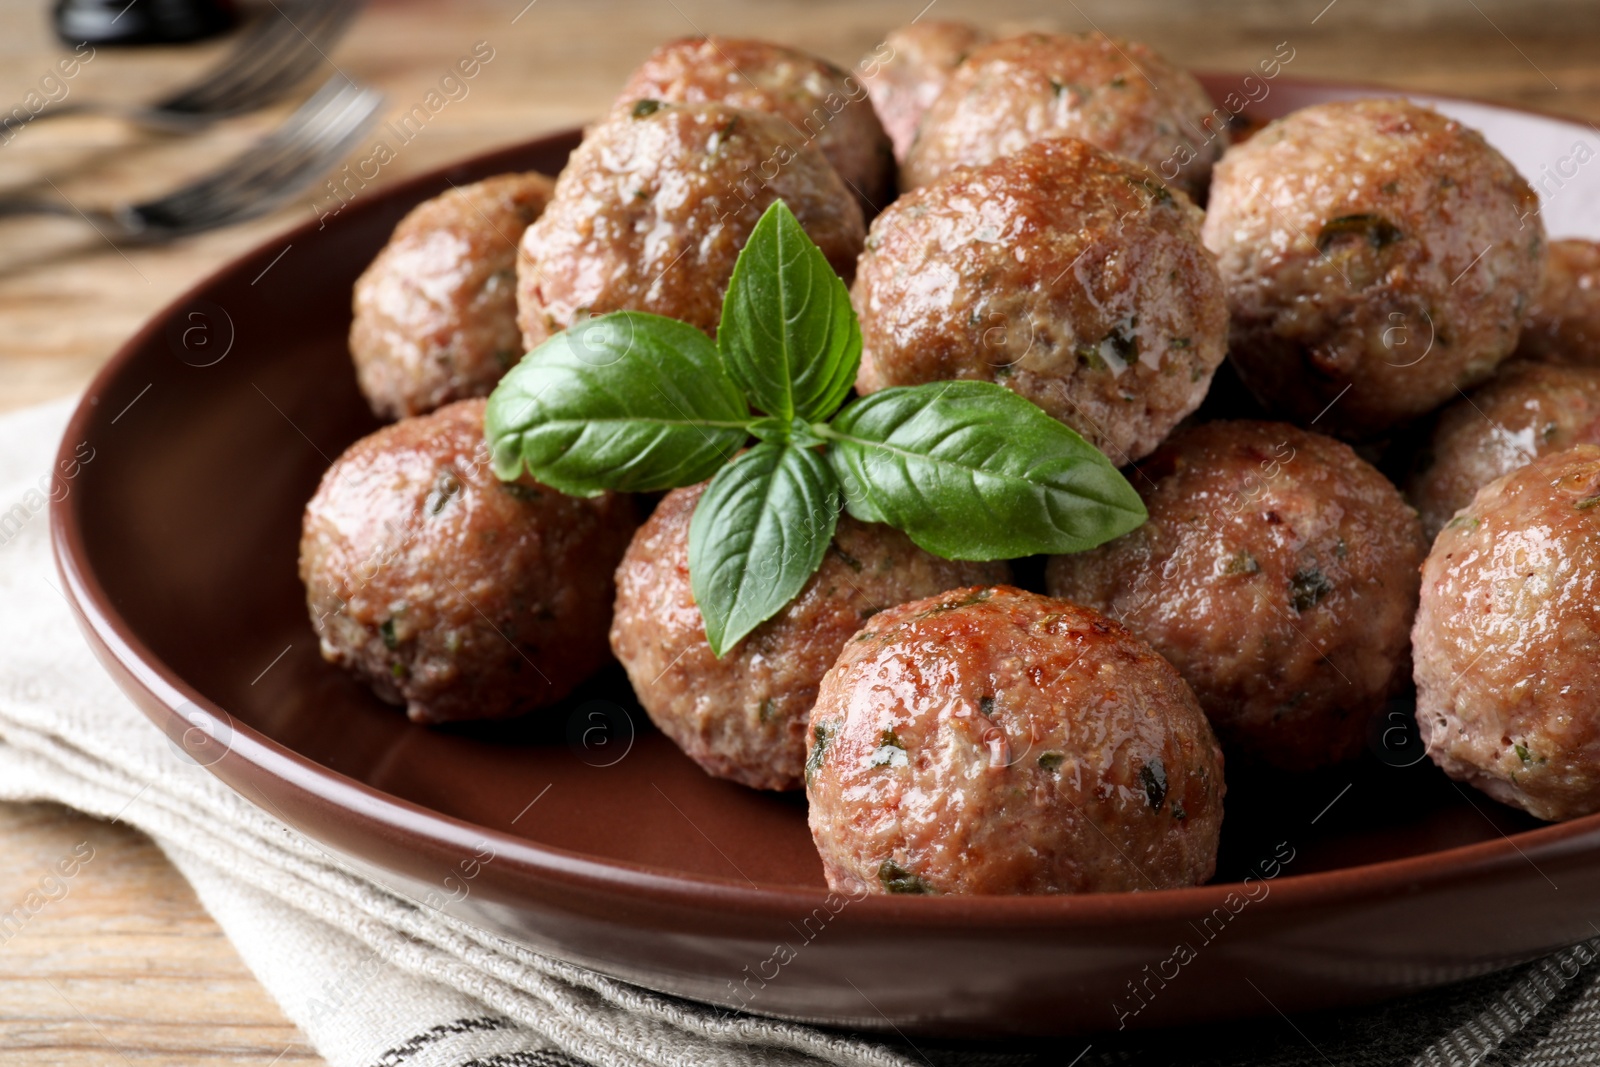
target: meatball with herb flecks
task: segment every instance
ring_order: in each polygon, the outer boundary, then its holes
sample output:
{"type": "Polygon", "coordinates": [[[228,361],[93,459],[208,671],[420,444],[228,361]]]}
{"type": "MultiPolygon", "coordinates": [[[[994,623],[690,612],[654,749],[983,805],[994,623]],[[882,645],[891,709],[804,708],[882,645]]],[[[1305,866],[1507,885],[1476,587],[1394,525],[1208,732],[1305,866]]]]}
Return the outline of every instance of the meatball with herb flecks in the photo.
{"type": "Polygon", "coordinates": [[[1193,689],[1223,742],[1253,761],[1299,771],[1357,756],[1365,744],[1369,718],[1406,679],[1408,637],[1417,602],[1417,570],[1427,550],[1417,516],[1385,478],[1341,442],[1278,422],[1212,422],[1180,430],[1133,477],[1151,516],[1144,526],[1091,552],[1053,557],[1046,574],[1049,593],[1102,610],[1146,640],[1173,664],[1193,689]]]}
{"type": "Polygon", "coordinates": [[[376,414],[389,418],[423,414],[456,400],[486,395],[524,352],[516,319],[516,267],[518,244],[524,230],[544,210],[554,186],[551,179],[536,173],[502,175],[450,190],[415,207],[397,226],[389,242],[356,282],[350,347],[361,389],[376,414]]]}
{"type": "Polygon", "coordinates": [[[806,775],[810,825],[830,888],[839,893],[953,894],[1056,894],[1161,889],[1199,884],[1214,874],[1224,792],[1222,753],[1193,694],[1172,666],[1121,625],[1074,604],[1003,586],[955,590],[880,612],[848,644],[824,679],[811,719],[806,775]]]}
{"type": "Polygon", "coordinates": [[[892,143],[896,160],[903,164],[922,117],[944,87],[950,75],[974,48],[986,42],[987,34],[966,22],[923,19],[890,31],[874,52],[861,61],[862,78],[881,122],[892,143]]]}
{"type": "Polygon", "coordinates": [[[518,320],[529,350],[583,316],[621,310],[644,311],[675,318],[714,334],[737,255],[766,208],[783,199],[835,270],[849,279],[864,236],[861,210],[827,160],[812,146],[791,146],[787,124],[772,115],[715,104],[678,105],[644,100],[589,131],[562,174],[546,212],[524,232],[518,266],[518,320]]]}
{"type": "Polygon", "coordinates": [[[1486,485],[1439,536],[1423,568],[1421,605],[1413,632],[1418,726],[1429,755],[1447,774],[1546,821],[1568,819],[1600,811],[1600,682],[1594,667],[1600,652],[1600,446],[1584,444],[1542,457],[1486,485]]]}
{"type": "Polygon", "coordinates": [[[532,482],[501,483],[491,470],[483,435],[483,399],[459,401],[429,415],[402,420],[354,443],[328,470],[304,513],[299,570],[324,658],[357,674],[386,702],[405,705],[412,721],[430,722],[507,717],[551,705],[606,662],[613,570],[636,524],[632,500],[613,494],[578,500],[532,482]]]}
{"type": "Polygon", "coordinates": [[[1556,366],[1519,360],[1503,365],[1491,381],[1442,409],[1407,492],[1418,509],[1430,540],[1489,482],[1541,456],[1581,443],[1600,443],[1600,366],[1556,366]]]}
{"type": "Polygon", "coordinates": [[[1518,357],[1548,362],[1600,367],[1600,242],[1576,239],[1551,241],[1541,282],[1527,313],[1516,352],[1518,357]]]}
{"type": "Polygon", "coordinates": [[[613,112],[626,115],[641,100],[692,103],[716,102],[775,115],[783,122],[793,148],[811,144],[820,151],[854,195],[869,218],[893,198],[894,164],[891,145],[859,78],[822,59],[789,47],[763,41],[713,35],[675,40],[658,47],[629,78],[613,112]]]}
{"type": "Polygon", "coordinates": [[[1281,118],[1226,154],[1215,172],[1203,231],[1228,287],[1231,318],[1230,357],[1244,382],[1271,413],[1349,440],[1376,440],[1489,377],[1516,346],[1525,310],[1539,280],[1545,249],[1535,193],[1507,160],[1476,132],[1429,108],[1398,99],[1360,99],[1316,105],[1281,118]]]}
{"type": "Polygon", "coordinates": [[[1202,199],[1211,169],[1228,140],[1227,114],[1218,110],[1198,80],[1142,44],[1094,33],[1072,35],[1031,33],[976,47],[952,74],[922,118],[902,171],[902,183],[907,189],[923,186],[957,169],[983,165],[1044,139],[1066,137],[1085,140],[1121,157],[1139,161],[1197,200],[1202,199]]]}
{"type": "Polygon", "coordinates": [[[1144,456],[1199,404],[1225,351],[1228,311],[1214,260],[1199,240],[1201,214],[1183,193],[1166,187],[1151,171],[1078,140],[1043,141],[976,170],[957,173],[903,196],[874,222],[859,264],[851,298],[861,321],[863,350],[856,386],[863,395],[893,386],[957,379],[992,381],[1009,388],[1075,430],[1121,465],[1144,456]]]}
{"type": "Polygon", "coordinates": [[[611,646],[629,674],[638,699],[657,726],[708,773],[760,789],[796,789],[802,784],[807,720],[821,679],[849,638],[878,610],[959,585],[1009,579],[1008,564],[947,561],[917,548],[898,530],[841,516],[824,561],[794,600],[717,659],[712,651],[691,589],[688,566],[688,528],[704,486],[671,491],[639,530],[619,569],[611,646]]]}

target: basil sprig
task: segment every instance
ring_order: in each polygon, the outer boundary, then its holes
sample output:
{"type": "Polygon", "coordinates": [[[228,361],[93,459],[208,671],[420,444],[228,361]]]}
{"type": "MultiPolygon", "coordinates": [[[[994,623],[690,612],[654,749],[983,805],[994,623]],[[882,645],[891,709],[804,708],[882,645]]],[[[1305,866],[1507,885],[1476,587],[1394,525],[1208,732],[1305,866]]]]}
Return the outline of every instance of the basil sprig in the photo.
{"type": "Polygon", "coordinates": [[[487,403],[486,432],[496,474],[509,481],[524,474],[570,495],[669,489],[709,480],[688,529],[690,578],[711,647],[719,657],[792,600],[822,563],[842,506],[855,518],[901,528],[918,546],[948,559],[986,560],[1086,550],[1139,526],[1147,516],[1139,496],[1103,454],[1030,402],[993,383],[960,381],[888,389],[845,405],[861,359],[861,333],[845,286],[781,200],[767,209],[738,258],[725,299],[716,343],[686,323],[641,312],[618,312],[586,319],[538,346],[502,379],[487,403]]]}

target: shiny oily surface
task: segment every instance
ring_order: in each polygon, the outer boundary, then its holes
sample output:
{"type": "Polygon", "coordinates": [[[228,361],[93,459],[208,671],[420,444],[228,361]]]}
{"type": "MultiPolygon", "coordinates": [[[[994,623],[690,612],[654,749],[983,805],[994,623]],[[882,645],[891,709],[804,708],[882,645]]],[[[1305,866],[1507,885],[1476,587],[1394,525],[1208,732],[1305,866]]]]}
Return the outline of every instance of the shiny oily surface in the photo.
{"type": "Polygon", "coordinates": [[[1104,611],[1150,642],[1189,682],[1231,753],[1293,771],[1335,764],[1358,756],[1368,747],[1368,721],[1407,680],[1409,632],[1417,601],[1417,571],[1428,548],[1416,515],[1389,481],[1342,442],[1283,423],[1222,419],[1180,429],[1140,466],[1133,480],[1151,513],[1147,524],[1091,552],[1053,557],[1046,575],[1050,593],[1104,611]]]}
{"type": "Polygon", "coordinates": [[[1041,139],[1065,136],[1085,140],[1120,156],[1142,163],[1197,200],[1202,198],[1214,162],[1228,143],[1229,132],[1224,116],[1194,77],[1142,44],[1094,34],[1025,34],[980,46],[956,69],[924,116],[901,173],[904,188],[923,186],[958,168],[983,165],[1041,139]]]}
{"type": "Polygon", "coordinates": [[[1202,400],[1225,351],[1228,325],[1225,295],[1214,259],[1200,241],[1200,212],[1183,193],[1171,190],[1149,170],[1080,141],[1056,140],[1033,144],[975,170],[959,172],[906,194],[873,222],[851,294],[862,326],[863,354],[856,389],[864,394],[895,386],[953,379],[993,381],[1027,398],[1123,465],[1148,453],[1202,400]]]}
{"type": "Polygon", "coordinates": [[[1545,225],[1535,193],[1507,159],[1470,127],[1408,100],[1382,98],[1323,104],[1276,121],[1225,155],[1214,172],[1203,233],[1228,287],[1231,318],[1230,359],[1261,402],[1289,420],[1350,440],[1373,440],[1488,378],[1515,346],[1523,312],[1536,291],[1545,254],[1545,225]]]}
{"type": "Polygon", "coordinates": [[[1568,819],[1600,811],[1600,690],[1594,667],[1600,631],[1600,445],[1582,444],[1541,458],[1486,485],[1440,535],[1423,569],[1422,604],[1415,625],[1417,716],[1429,753],[1449,774],[1544,819],[1568,819]]]}
{"type": "Polygon", "coordinates": [[[689,583],[689,524],[704,485],[668,492],[635,537],[617,571],[617,597],[611,629],[611,648],[627,671],[635,694],[654,723],[709,773],[756,788],[786,790],[802,787],[809,716],[823,676],[864,621],[885,608],[958,586],[1010,580],[1008,563],[947,561],[919,549],[901,531],[842,515],[821,565],[790,603],[717,659],[711,648],[689,583]]]}
{"type": "Polygon", "coordinates": [[[723,295],[740,248],[766,208],[782,198],[836,271],[849,278],[865,234],[861,211],[846,185],[813,145],[790,145],[792,130],[781,117],[712,103],[678,105],[643,101],[591,129],[556,183],[555,193],[543,215],[524,232],[518,264],[518,320],[528,350],[584,315],[619,310],[644,311],[678,318],[712,334],[720,317],[723,295]]]}
{"type": "Polygon", "coordinates": [[[516,317],[516,265],[519,239],[529,223],[542,212],[553,191],[553,180],[541,174],[510,174],[450,190],[418,206],[396,228],[393,236],[356,283],[350,349],[362,389],[378,416],[391,419],[424,414],[455,400],[486,395],[523,352],[516,317]]]}
{"type": "Polygon", "coordinates": [[[1200,884],[1214,873],[1224,791],[1222,753],[1193,694],[1171,665],[1125,628],[1089,609],[1007,586],[958,589],[879,612],[850,640],[826,677],[811,717],[810,756],[806,768],[809,821],[830,887],[839,894],[1047,894],[1149,890],[1200,884]]]}
{"type": "Polygon", "coordinates": [[[1593,366],[1550,365],[1517,360],[1503,364],[1489,382],[1443,408],[1419,457],[1420,465],[1407,488],[1407,496],[1420,512],[1430,542],[1483,486],[1537,458],[1582,443],[1600,443],[1600,362],[1593,366]]]}
{"type": "MultiPolygon", "coordinates": [[[[1372,754],[1343,772],[1230,781],[1215,884],[1190,889],[1048,898],[871,898],[834,912],[799,801],[711,779],[647,724],[617,672],[596,679],[559,708],[527,721],[434,729],[414,725],[318,656],[295,570],[300,510],[334,454],[377,426],[345,365],[350,287],[410,207],[457,184],[515,170],[557,171],[577,142],[576,132],[474,158],[351,204],[320,233],[313,224],[283,236],[318,253],[301,272],[267,271],[282,240],[242,257],[165,310],[111,361],[73,418],[62,459],[83,441],[98,450],[52,513],[63,587],[112,676],[162,729],[223,780],[336,855],[419,899],[446,894],[448,912],[524,944],[657,990],[778,1015],[893,1033],[1036,1034],[1116,1029],[1128,985],[1185,943],[1197,952],[1163,994],[1126,1022],[1141,1027],[1271,1014],[1246,977],[1288,1012],[1362,1002],[1500,967],[1591,934],[1588,904],[1600,890],[1600,818],[1547,826],[1452,783],[1429,764],[1401,714],[1373,738],[1372,754]],[[226,357],[202,368],[177,339],[193,310],[234,338],[226,357]],[[742,998],[731,982],[769,959],[780,942],[801,949],[775,980],[742,998]],[[486,847],[495,857],[462,884],[460,865],[486,847]]],[[[1588,128],[1456,99],[1441,104],[1481,128],[1527,170],[1588,128]]],[[[1371,89],[1277,79],[1265,115],[1371,89]]],[[[1553,232],[1600,233],[1586,195],[1561,196],[1546,210],[1553,232]]],[[[1240,78],[1220,76],[1207,82],[1219,100],[1240,78]]]]}

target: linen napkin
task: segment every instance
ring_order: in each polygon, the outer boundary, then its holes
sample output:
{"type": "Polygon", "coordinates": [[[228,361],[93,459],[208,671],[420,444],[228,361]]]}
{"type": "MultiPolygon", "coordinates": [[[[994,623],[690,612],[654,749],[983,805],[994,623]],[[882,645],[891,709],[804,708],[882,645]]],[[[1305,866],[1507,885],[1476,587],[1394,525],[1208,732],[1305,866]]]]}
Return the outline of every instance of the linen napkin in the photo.
{"type": "Polygon", "coordinates": [[[1118,1064],[1358,1065],[1404,1063],[1444,1067],[1492,1064],[1534,1067],[1600,1062],[1600,939],[1518,968],[1369,1010],[1194,1028],[1180,1034],[1127,1035],[981,1045],[851,1035],[725,1011],[655,994],[540,955],[423,906],[349,870],[319,846],[231,791],[171,744],[111,683],[80,637],[50,556],[44,497],[52,490],[47,473],[72,404],[62,401],[0,418],[0,800],[60,802],[98,817],[120,820],[148,832],[188,880],[253,972],[332,1067],[644,1067],[648,1065],[850,1065],[978,1067],[1045,1064],[1079,1067],[1118,1064]]]}

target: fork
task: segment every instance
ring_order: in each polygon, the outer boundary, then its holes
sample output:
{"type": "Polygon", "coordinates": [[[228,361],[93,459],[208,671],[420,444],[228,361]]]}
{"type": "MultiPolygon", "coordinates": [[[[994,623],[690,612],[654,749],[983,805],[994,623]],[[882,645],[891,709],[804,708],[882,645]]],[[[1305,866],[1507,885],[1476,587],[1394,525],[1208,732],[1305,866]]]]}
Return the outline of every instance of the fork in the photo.
{"type": "Polygon", "coordinates": [[[363,0],[270,0],[273,9],[260,15],[242,34],[232,50],[197,80],[148,105],[129,106],[108,101],[64,102],[28,116],[11,115],[0,121],[0,135],[50,117],[89,113],[112,115],[142,126],[170,132],[187,132],[202,128],[220,119],[258,109],[287,93],[307,78],[326,59],[325,50],[340,38],[363,4],[363,0]]]}
{"type": "Polygon", "coordinates": [[[153,243],[230,224],[266,213],[311,184],[347,154],[376,117],[384,96],[336,74],[273,132],[217,170],[166,195],[151,200],[104,209],[81,208],[65,200],[22,197],[0,197],[0,216],[46,214],[81,218],[113,241],[153,243]]]}

